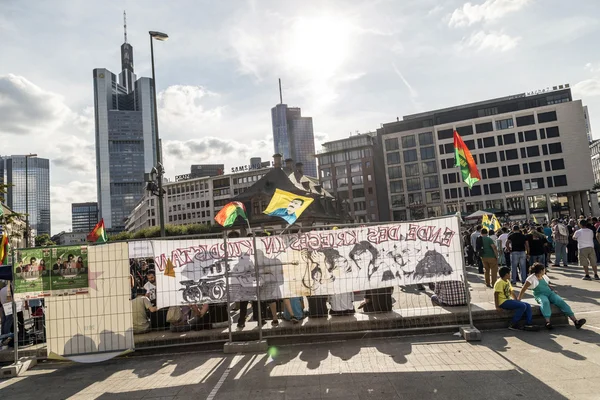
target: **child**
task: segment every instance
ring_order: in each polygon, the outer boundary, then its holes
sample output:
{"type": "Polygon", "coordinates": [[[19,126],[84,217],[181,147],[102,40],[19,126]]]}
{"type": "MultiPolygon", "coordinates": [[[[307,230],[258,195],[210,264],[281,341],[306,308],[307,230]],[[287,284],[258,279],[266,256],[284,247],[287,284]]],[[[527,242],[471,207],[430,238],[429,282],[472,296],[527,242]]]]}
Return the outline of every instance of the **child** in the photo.
{"type": "Polygon", "coordinates": [[[497,311],[508,310],[516,310],[508,329],[512,330],[517,330],[536,331],[540,329],[533,325],[532,316],[532,312],[530,304],[518,300],[514,293],[510,280],[511,269],[508,267],[501,267],[499,273],[500,279],[495,282],[494,289],[494,296],[496,309],[497,311]],[[526,314],[526,324],[520,329],[519,322],[524,314],[526,314]]]}
{"type": "Polygon", "coordinates": [[[546,320],[546,329],[553,329],[550,319],[552,313],[551,304],[555,304],[564,313],[572,320],[576,328],[579,329],[586,323],[586,319],[577,319],[569,305],[549,286],[550,280],[545,274],[545,266],[540,263],[534,263],[530,269],[530,273],[522,289],[519,294],[518,299],[521,300],[528,288],[532,287],[534,297],[540,306],[542,314],[546,320]]]}

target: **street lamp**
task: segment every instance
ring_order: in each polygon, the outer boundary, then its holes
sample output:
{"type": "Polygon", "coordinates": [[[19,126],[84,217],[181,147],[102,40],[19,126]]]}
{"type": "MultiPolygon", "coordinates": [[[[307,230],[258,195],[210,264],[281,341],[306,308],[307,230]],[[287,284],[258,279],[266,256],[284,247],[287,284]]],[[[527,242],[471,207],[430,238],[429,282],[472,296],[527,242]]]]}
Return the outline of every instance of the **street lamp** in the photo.
{"type": "Polygon", "coordinates": [[[158,193],[159,213],[160,237],[165,237],[165,228],[164,209],[163,198],[164,194],[162,189],[164,170],[162,163],[162,155],[160,149],[160,143],[158,123],[156,85],[155,70],[153,48],[153,39],[161,41],[165,41],[168,39],[168,35],[161,32],[149,31],[150,38],[151,54],[152,77],[153,83],[154,110],[155,133],[157,170],[158,176],[158,193]]]}
{"type": "Polygon", "coordinates": [[[24,156],[25,158],[25,199],[26,205],[25,209],[26,223],[26,248],[29,248],[30,231],[29,224],[29,217],[28,186],[28,159],[31,157],[37,157],[37,154],[29,154],[24,156]]]}

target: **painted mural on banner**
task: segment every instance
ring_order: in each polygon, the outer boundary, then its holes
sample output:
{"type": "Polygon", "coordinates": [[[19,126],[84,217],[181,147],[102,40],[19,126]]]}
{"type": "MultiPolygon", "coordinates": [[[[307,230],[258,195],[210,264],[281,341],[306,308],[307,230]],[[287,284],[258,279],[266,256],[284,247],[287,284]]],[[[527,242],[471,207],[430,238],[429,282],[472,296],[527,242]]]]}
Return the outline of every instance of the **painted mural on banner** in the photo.
{"type": "Polygon", "coordinates": [[[53,295],[87,293],[88,289],[88,279],[87,246],[64,246],[60,247],[21,249],[16,251],[16,263],[14,267],[15,285],[15,296],[22,298],[35,298],[53,295]]]}
{"type": "Polygon", "coordinates": [[[156,271],[156,284],[157,307],[163,307],[188,303],[226,302],[225,264],[229,266],[230,301],[256,299],[256,286],[258,285],[261,299],[276,299],[296,296],[337,294],[363,290],[448,280],[462,280],[463,255],[460,247],[459,226],[456,216],[431,220],[345,229],[306,232],[297,234],[277,235],[256,238],[256,247],[259,270],[259,281],[255,280],[254,249],[252,238],[227,239],[227,260],[224,239],[170,241],[158,240],[130,243],[130,257],[153,257],[156,271]]]}

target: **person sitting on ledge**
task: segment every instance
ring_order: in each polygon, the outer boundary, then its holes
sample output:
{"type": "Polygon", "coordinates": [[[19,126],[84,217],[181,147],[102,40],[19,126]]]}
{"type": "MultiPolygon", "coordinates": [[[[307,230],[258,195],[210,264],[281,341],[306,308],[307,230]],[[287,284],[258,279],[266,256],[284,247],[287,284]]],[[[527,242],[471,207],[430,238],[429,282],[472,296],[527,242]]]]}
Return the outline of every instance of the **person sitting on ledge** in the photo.
{"type": "Polygon", "coordinates": [[[303,297],[294,297],[287,299],[283,299],[284,310],[283,315],[283,320],[290,321],[295,324],[304,318],[304,304],[303,297]]]}
{"type": "Polygon", "coordinates": [[[388,288],[371,289],[365,291],[365,296],[364,300],[358,308],[363,310],[363,312],[367,313],[384,312],[388,312],[392,310],[392,299],[393,287],[386,287],[388,288]]]}
{"type": "Polygon", "coordinates": [[[431,283],[429,283],[429,287],[434,293],[431,298],[431,300],[435,305],[444,306],[463,306],[467,304],[467,301],[464,282],[460,281],[454,281],[446,281],[431,283]]]}
{"type": "Polygon", "coordinates": [[[496,309],[499,313],[505,310],[515,310],[515,313],[509,326],[508,329],[513,330],[537,331],[540,328],[534,325],[533,326],[531,305],[523,301],[519,301],[515,295],[510,281],[511,273],[511,268],[507,267],[501,267],[499,273],[500,279],[496,281],[494,288],[494,297],[496,309]],[[526,315],[526,324],[521,328],[519,324],[524,314],[526,315]]]}
{"type": "Polygon", "coordinates": [[[329,313],[332,317],[333,316],[354,315],[355,311],[353,303],[354,297],[354,292],[350,292],[346,293],[342,293],[329,296],[329,302],[331,307],[329,313]]]}
{"type": "Polygon", "coordinates": [[[133,328],[134,334],[145,333],[149,331],[151,326],[148,318],[147,311],[156,312],[157,308],[153,306],[147,296],[146,289],[142,288],[138,288],[136,293],[136,297],[131,301],[133,328]]]}

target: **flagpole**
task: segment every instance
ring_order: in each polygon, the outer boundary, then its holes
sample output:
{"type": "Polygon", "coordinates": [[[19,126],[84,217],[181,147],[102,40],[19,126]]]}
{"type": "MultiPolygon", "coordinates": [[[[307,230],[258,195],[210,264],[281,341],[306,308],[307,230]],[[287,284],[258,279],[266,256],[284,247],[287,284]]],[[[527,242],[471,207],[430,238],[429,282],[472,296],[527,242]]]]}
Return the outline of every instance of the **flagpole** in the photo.
{"type": "Polygon", "coordinates": [[[283,235],[285,232],[292,224],[288,224],[282,231],[280,234],[281,235],[283,235]]]}
{"type": "Polygon", "coordinates": [[[231,304],[230,294],[229,275],[229,267],[227,239],[227,235],[226,230],[223,230],[224,253],[225,269],[225,281],[226,295],[227,305],[228,321],[228,325],[229,343],[233,342],[232,341],[232,327],[231,304]]]}
{"type": "MultiPolygon", "coordinates": [[[[251,227],[248,219],[246,219],[247,224],[250,231],[252,233],[253,243],[254,262],[255,268],[256,291],[257,301],[258,321],[259,337],[259,341],[262,341],[262,310],[260,298],[260,279],[258,259],[257,250],[256,233],[251,227]]],[[[275,316],[272,317],[275,318],[275,316]]]]}

